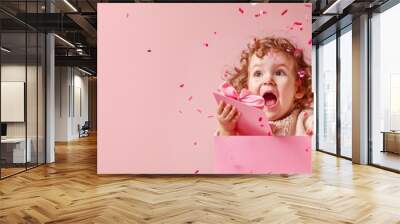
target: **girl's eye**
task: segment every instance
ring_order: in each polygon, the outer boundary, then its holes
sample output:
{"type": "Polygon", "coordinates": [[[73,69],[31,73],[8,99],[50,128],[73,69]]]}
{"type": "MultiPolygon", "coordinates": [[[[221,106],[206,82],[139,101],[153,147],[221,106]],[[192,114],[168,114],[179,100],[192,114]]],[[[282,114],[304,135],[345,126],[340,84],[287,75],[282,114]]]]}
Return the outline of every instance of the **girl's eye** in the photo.
{"type": "Polygon", "coordinates": [[[254,77],[258,77],[262,76],[262,75],[261,71],[255,71],[253,74],[254,77]]]}
{"type": "Polygon", "coordinates": [[[277,70],[275,74],[278,76],[285,76],[286,74],[284,71],[280,70],[278,70],[278,72],[277,70]]]}

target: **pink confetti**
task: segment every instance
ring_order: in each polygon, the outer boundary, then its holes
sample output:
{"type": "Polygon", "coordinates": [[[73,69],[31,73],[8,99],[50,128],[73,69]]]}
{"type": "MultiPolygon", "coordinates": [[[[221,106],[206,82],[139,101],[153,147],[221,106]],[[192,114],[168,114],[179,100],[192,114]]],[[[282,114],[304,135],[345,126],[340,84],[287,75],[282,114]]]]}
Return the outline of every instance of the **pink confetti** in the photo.
{"type": "Polygon", "coordinates": [[[262,121],[262,117],[259,117],[258,121],[261,122],[262,121]]]}
{"type": "Polygon", "coordinates": [[[302,24],[302,23],[298,21],[294,21],[296,22],[293,22],[293,25],[301,26],[302,24]]]}
{"type": "Polygon", "coordinates": [[[307,152],[310,150],[307,148],[304,150],[307,152]]]}
{"type": "Polygon", "coordinates": [[[214,32],[214,35],[218,34],[216,33],[218,32],[214,32]]]}
{"type": "Polygon", "coordinates": [[[207,118],[213,118],[215,116],[213,115],[208,115],[207,118]]]}
{"type": "Polygon", "coordinates": [[[312,40],[311,38],[308,42],[309,46],[310,45],[312,44],[312,40]]]}
{"type": "Polygon", "coordinates": [[[303,30],[303,26],[301,26],[300,29],[301,32],[303,30]]]}
{"type": "Polygon", "coordinates": [[[199,172],[199,170],[197,170],[193,173],[198,174],[199,172]]]}
{"type": "Polygon", "coordinates": [[[193,97],[191,96],[189,96],[188,99],[188,101],[191,101],[193,97]]]}
{"type": "Polygon", "coordinates": [[[281,14],[282,16],[286,14],[288,11],[288,9],[285,9],[281,14]]]}
{"type": "Polygon", "coordinates": [[[151,52],[151,49],[148,49],[147,52],[151,52]]]}
{"type": "Polygon", "coordinates": [[[241,8],[238,9],[241,14],[244,14],[244,10],[241,8]]]}
{"type": "Polygon", "coordinates": [[[202,113],[202,110],[198,108],[199,109],[196,109],[197,112],[202,113]]]}
{"type": "Polygon", "coordinates": [[[184,84],[179,85],[180,88],[183,88],[184,86],[184,84]]]}
{"type": "Polygon", "coordinates": [[[312,7],[312,4],[305,4],[305,7],[310,8],[312,7]]]}
{"type": "Polygon", "coordinates": [[[264,13],[264,15],[268,13],[267,12],[263,10],[261,11],[263,15],[264,13]]]}
{"type": "Polygon", "coordinates": [[[271,132],[267,132],[267,136],[272,136],[272,133],[271,132]]]}
{"type": "Polygon", "coordinates": [[[261,16],[260,13],[257,13],[253,16],[257,17],[261,16]]]}
{"type": "Polygon", "coordinates": [[[210,45],[208,43],[204,43],[204,46],[207,47],[210,45]]]}
{"type": "Polygon", "coordinates": [[[197,146],[198,143],[196,141],[192,143],[194,144],[192,145],[197,146]]]}
{"type": "Polygon", "coordinates": [[[178,111],[181,115],[183,113],[182,110],[178,110],[178,111]]]}
{"type": "Polygon", "coordinates": [[[259,126],[262,128],[265,126],[262,124],[259,126]]]}
{"type": "Polygon", "coordinates": [[[306,131],[306,135],[311,136],[313,135],[313,130],[311,129],[307,129],[306,131]]]}
{"type": "Polygon", "coordinates": [[[130,17],[129,16],[129,13],[126,13],[126,18],[130,17]]]}

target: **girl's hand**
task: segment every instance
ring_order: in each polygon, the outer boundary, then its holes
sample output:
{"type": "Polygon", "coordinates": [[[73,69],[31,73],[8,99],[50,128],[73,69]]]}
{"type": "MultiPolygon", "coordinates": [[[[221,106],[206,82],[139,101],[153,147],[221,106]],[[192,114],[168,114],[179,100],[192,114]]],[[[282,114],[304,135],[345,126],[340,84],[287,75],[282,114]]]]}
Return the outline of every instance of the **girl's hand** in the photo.
{"type": "Polygon", "coordinates": [[[240,114],[233,105],[226,104],[222,101],[220,101],[217,111],[217,119],[219,123],[219,129],[220,135],[235,135],[237,122],[240,116],[240,114]]]}

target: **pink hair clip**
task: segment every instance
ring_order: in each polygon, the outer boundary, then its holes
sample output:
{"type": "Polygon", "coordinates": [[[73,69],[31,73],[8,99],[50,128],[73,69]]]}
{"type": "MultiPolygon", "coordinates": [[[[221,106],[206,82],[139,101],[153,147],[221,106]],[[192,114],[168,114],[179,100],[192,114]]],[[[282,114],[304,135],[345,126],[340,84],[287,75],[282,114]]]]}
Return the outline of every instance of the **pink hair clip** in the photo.
{"type": "Polygon", "coordinates": [[[300,79],[303,79],[304,78],[306,74],[304,70],[301,70],[297,72],[297,74],[300,79]]]}

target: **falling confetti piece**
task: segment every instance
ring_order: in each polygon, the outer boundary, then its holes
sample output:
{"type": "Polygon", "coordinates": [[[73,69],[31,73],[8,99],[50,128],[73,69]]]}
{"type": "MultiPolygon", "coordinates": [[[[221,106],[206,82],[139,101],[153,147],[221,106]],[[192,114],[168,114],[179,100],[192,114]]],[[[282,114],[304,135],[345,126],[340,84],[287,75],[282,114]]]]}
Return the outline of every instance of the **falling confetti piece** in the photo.
{"type": "Polygon", "coordinates": [[[258,121],[261,122],[262,121],[262,117],[259,117],[258,121]]]}
{"type": "Polygon", "coordinates": [[[204,46],[207,47],[210,45],[208,43],[204,43],[204,46]]]}
{"type": "Polygon", "coordinates": [[[305,4],[305,7],[310,8],[313,6],[310,4],[305,4]]]}
{"type": "Polygon", "coordinates": [[[303,29],[302,25],[300,28],[300,31],[304,30],[303,29]]]}
{"type": "Polygon", "coordinates": [[[313,135],[313,130],[311,129],[307,129],[306,131],[306,135],[311,136],[313,135]]]}
{"type": "Polygon", "coordinates": [[[267,136],[272,136],[272,133],[271,132],[267,132],[267,136]]]}
{"type": "Polygon", "coordinates": [[[129,13],[126,13],[126,18],[130,17],[129,16],[129,13]]]}
{"type": "Polygon", "coordinates": [[[198,109],[195,110],[198,111],[200,113],[202,113],[202,110],[198,108],[198,109]]]}
{"type": "Polygon", "coordinates": [[[218,32],[214,32],[214,35],[218,34],[216,33],[218,32]]]}
{"type": "Polygon", "coordinates": [[[184,86],[184,84],[179,85],[180,88],[183,88],[184,86]]]}
{"type": "Polygon", "coordinates": [[[241,14],[244,14],[244,10],[241,8],[238,9],[241,14]]]}
{"type": "Polygon", "coordinates": [[[311,38],[308,42],[309,46],[310,45],[312,44],[312,40],[311,38]]]}
{"type": "Polygon", "coordinates": [[[196,141],[192,143],[194,144],[192,145],[197,146],[197,142],[196,141]]]}
{"type": "Polygon", "coordinates": [[[178,110],[178,111],[181,115],[183,113],[182,110],[178,110]]]}
{"type": "Polygon", "coordinates": [[[259,126],[262,128],[265,126],[262,124],[259,126]]]}
{"type": "Polygon", "coordinates": [[[208,115],[207,118],[213,118],[215,116],[213,115],[208,115]]]}
{"type": "Polygon", "coordinates": [[[147,52],[151,52],[151,49],[148,49],[147,52]]]}
{"type": "Polygon", "coordinates": [[[282,16],[286,14],[288,11],[288,9],[285,9],[281,14],[282,16]]]}
{"type": "Polygon", "coordinates": [[[199,170],[197,170],[193,173],[198,174],[199,172],[199,170]]]}
{"type": "Polygon", "coordinates": [[[263,10],[261,11],[263,15],[264,13],[264,15],[268,13],[267,12],[263,10]]]}
{"type": "Polygon", "coordinates": [[[310,150],[307,148],[304,150],[307,152],[310,150]]]}
{"type": "Polygon", "coordinates": [[[261,16],[260,13],[257,13],[253,16],[257,17],[261,16]]]}
{"type": "Polygon", "coordinates": [[[193,97],[191,96],[189,96],[188,99],[188,101],[191,101],[193,97]]]}
{"type": "Polygon", "coordinates": [[[292,23],[294,24],[292,25],[301,26],[302,24],[302,23],[298,21],[296,21],[292,23]]]}

